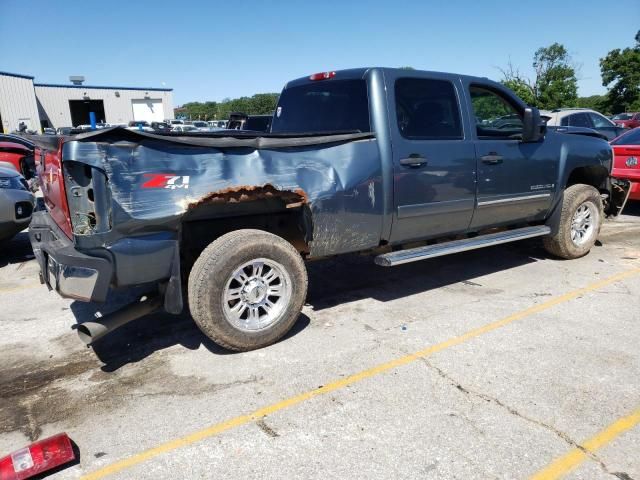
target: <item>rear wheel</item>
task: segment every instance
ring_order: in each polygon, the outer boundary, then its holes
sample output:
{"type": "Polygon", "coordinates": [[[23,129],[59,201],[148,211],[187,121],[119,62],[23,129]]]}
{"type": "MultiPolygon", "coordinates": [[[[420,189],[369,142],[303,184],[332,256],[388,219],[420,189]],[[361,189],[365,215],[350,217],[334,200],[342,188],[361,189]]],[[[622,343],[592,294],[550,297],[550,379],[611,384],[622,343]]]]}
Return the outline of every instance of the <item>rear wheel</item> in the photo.
{"type": "Polygon", "coordinates": [[[189,305],[193,318],[202,331],[210,338],[222,346],[233,350],[244,351],[263,347],[275,342],[287,333],[297,320],[305,300],[307,289],[307,275],[303,259],[290,243],[278,236],[260,230],[239,230],[224,235],[213,242],[205,249],[195,263],[189,277],[188,287],[189,305]]]}
{"type": "Polygon", "coordinates": [[[556,233],[545,238],[544,243],[545,249],[552,254],[565,259],[572,259],[581,257],[587,254],[594,245],[601,228],[603,217],[603,208],[601,196],[597,189],[589,185],[577,184],[566,189],[563,195],[562,205],[557,208],[561,208],[558,228],[556,233]]]}

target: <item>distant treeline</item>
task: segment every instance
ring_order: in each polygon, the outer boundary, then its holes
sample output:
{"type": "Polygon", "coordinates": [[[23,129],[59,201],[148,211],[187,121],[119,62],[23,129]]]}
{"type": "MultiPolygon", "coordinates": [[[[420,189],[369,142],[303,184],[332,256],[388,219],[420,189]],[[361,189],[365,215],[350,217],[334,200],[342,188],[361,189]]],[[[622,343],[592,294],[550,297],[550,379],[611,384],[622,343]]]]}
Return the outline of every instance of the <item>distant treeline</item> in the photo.
{"type": "Polygon", "coordinates": [[[194,120],[201,120],[228,119],[231,112],[242,112],[250,115],[267,114],[272,113],[275,109],[279,95],[278,93],[261,93],[248,97],[242,97],[234,99],[225,99],[220,102],[211,101],[205,102],[190,102],[185,104],[181,107],[175,109],[175,116],[184,116],[189,119],[194,120]]]}

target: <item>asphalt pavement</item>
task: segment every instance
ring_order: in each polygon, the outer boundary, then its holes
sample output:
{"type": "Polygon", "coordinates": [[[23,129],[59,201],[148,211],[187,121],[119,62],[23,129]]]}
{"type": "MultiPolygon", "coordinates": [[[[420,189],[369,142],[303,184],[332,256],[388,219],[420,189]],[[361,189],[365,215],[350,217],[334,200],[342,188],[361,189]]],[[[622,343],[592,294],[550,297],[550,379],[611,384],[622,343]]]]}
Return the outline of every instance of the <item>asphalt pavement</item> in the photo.
{"type": "MultiPolygon", "coordinates": [[[[132,479],[187,478],[375,478],[518,479],[523,478],[640,479],[640,204],[631,204],[622,218],[604,225],[597,246],[584,258],[566,262],[549,257],[536,239],[392,268],[377,267],[368,256],[349,256],[309,264],[310,288],[307,305],[290,335],[272,347],[246,353],[228,353],[202,335],[188,315],[153,314],[129,324],[87,349],[70,327],[93,318],[99,306],[62,299],[39,284],[35,262],[25,232],[0,248],[0,457],[34,440],[66,430],[79,449],[80,462],[55,473],[51,478],[132,479]]],[[[105,312],[125,303],[135,292],[113,295],[105,312]]]]}

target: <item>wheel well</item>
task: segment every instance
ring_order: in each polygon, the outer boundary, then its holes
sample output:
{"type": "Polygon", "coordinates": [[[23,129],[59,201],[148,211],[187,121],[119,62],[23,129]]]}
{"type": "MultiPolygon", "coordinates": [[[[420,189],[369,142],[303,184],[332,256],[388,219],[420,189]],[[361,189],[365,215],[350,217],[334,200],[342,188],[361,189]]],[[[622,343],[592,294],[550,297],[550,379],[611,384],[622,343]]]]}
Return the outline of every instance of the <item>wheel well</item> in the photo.
{"type": "Polygon", "coordinates": [[[583,184],[590,185],[600,190],[604,188],[606,184],[606,180],[608,176],[608,172],[606,168],[602,166],[587,166],[583,167],[579,167],[572,170],[568,178],[566,188],[576,184],[583,184]]]}
{"type": "Polygon", "coordinates": [[[202,251],[212,242],[221,236],[232,231],[249,228],[267,231],[288,240],[303,256],[309,252],[309,242],[312,238],[311,213],[304,192],[278,190],[268,184],[263,187],[245,187],[213,193],[196,202],[190,204],[182,220],[181,231],[181,263],[186,274],[202,251]]]}

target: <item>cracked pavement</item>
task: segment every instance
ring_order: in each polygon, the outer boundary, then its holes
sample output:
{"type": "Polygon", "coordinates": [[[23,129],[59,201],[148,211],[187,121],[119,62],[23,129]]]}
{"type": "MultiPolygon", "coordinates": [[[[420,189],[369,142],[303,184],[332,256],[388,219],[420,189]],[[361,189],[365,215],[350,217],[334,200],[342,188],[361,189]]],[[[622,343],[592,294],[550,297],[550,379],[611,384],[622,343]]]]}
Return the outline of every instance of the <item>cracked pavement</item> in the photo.
{"type": "MultiPolygon", "coordinates": [[[[85,348],[70,328],[77,318],[85,320],[94,316],[97,307],[62,299],[37,284],[36,268],[24,233],[0,253],[0,299],[3,334],[0,343],[0,457],[36,439],[66,430],[80,448],[80,464],[59,471],[51,478],[74,479],[131,455],[446,340],[610,276],[640,266],[640,206],[634,205],[626,216],[603,227],[599,245],[585,258],[569,262],[550,259],[534,240],[386,269],[373,265],[370,257],[352,256],[309,264],[311,290],[302,317],[289,337],[268,349],[231,355],[204,338],[188,317],[154,314],[127,325],[91,349],[85,348]]],[[[639,275],[608,285],[426,357],[166,453],[105,478],[378,478],[525,479],[640,405],[639,275]]],[[[640,428],[633,428],[593,453],[565,478],[640,480],[640,428]]],[[[109,310],[127,301],[125,295],[113,296],[109,310]]]]}

